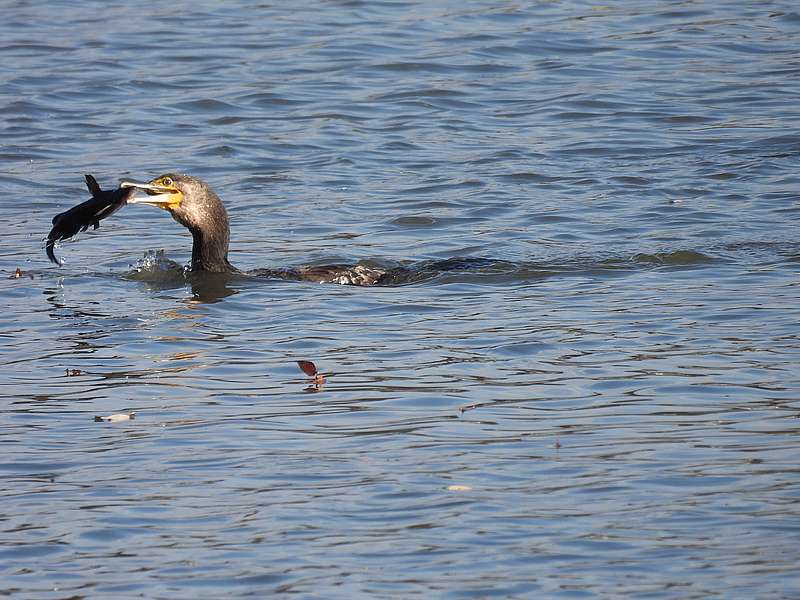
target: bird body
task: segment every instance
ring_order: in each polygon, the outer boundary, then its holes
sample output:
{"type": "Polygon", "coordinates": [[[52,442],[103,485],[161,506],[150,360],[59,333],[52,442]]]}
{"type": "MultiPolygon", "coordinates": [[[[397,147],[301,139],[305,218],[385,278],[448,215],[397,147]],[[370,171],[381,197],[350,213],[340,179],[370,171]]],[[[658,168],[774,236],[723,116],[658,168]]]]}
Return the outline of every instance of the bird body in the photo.
{"type": "Polygon", "coordinates": [[[101,190],[92,176],[86,175],[87,184],[93,193],[93,198],[53,218],[53,228],[47,238],[47,252],[52,261],[58,263],[52,252],[55,241],[67,238],[92,225],[96,228],[100,220],[110,216],[125,204],[147,204],[167,210],[174,220],[188,229],[193,237],[191,268],[192,272],[235,273],[263,277],[365,286],[380,284],[387,277],[387,270],[361,265],[333,265],[278,269],[258,269],[244,274],[228,261],[230,230],[228,215],[220,198],[204,180],[190,175],[167,173],[148,182],[122,181],[118,189],[110,192],[101,190]]]}

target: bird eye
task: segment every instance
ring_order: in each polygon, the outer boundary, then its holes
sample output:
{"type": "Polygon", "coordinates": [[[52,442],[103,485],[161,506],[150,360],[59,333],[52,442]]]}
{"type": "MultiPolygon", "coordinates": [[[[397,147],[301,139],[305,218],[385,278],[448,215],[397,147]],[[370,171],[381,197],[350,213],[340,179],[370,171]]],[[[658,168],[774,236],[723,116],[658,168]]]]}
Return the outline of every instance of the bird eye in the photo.
{"type": "Polygon", "coordinates": [[[165,186],[171,186],[173,185],[173,181],[170,177],[166,177],[162,179],[162,184],[165,186]]]}

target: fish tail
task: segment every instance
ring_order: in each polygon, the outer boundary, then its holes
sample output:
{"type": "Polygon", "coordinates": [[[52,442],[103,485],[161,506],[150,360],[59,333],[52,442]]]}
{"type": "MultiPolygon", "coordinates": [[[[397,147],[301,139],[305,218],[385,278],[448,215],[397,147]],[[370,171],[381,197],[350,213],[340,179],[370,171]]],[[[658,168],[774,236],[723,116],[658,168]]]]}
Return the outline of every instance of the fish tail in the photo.
{"type": "Polygon", "coordinates": [[[46,252],[48,257],[50,261],[60,266],[63,265],[54,254],[55,240],[48,238],[46,244],[46,252]]]}

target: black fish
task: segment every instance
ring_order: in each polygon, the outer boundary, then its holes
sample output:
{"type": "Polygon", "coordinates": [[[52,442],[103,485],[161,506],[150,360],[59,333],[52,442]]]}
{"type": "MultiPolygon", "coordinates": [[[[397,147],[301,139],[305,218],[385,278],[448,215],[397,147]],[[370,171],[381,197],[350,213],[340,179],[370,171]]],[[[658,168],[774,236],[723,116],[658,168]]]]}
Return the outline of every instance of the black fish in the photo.
{"type": "Polygon", "coordinates": [[[100,221],[110,216],[126,204],[128,199],[135,194],[135,188],[121,188],[111,191],[103,191],[92,175],[86,173],[85,177],[87,186],[92,194],[92,198],[66,211],[55,216],[52,221],[53,226],[47,237],[46,246],[47,255],[52,263],[61,264],[54,254],[55,242],[75,236],[79,231],[86,231],[90,225],[97,230],[100,221]]]}

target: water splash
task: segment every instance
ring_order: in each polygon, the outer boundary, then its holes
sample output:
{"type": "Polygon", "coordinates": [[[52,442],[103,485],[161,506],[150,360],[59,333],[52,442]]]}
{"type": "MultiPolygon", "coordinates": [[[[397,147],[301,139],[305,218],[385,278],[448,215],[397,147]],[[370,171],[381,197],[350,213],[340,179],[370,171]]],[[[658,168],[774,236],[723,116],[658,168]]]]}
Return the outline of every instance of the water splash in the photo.
{"type": "Polygon", "coordinates": [[[156,283],[169,283],[179,281],[185,281],[185,277],[188,270],[188,266],[184,266],[168,258],[164,250],[149,250],[144,253],[141,259],[131,266],[131,270],[126,276],[131,279],[156,283]]]}

